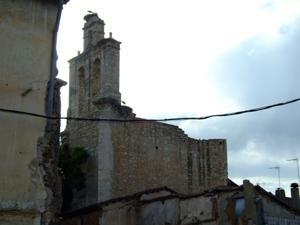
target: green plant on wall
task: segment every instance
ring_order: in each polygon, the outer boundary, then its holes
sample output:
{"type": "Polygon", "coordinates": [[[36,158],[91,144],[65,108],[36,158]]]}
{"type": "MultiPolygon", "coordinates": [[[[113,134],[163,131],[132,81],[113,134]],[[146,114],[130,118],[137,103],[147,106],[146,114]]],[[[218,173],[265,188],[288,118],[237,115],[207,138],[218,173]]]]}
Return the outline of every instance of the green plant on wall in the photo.
{"type": "Polygon", "coordinates": [[[62,187],[63,201],[62,210],[64,211],[70,209],[73,198],[73,194],[74,190],[79,191],[85,187],[85,177],[83,172],[81,168],[82,164],[86,162],[89,156],[87,151],[81,147],[77,147],[71,148],[66,144],[60,145],[59,154],[59,167],[62,171],[62,187]]]}

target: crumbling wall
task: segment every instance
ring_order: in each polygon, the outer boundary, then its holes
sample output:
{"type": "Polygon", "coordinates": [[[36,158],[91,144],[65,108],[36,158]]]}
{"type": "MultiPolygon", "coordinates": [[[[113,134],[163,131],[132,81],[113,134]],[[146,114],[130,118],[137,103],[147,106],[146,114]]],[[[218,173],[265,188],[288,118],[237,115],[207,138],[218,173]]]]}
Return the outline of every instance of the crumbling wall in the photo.
{"type": "Polygon", "coordinates": [[[145,191],[146,200],[141,198],[141,196],[130,196],[101,203],[92,207],[88,207],[63,215],[63,225],[79,224],[82,225],[96,225],[96,223],[87,220],[92,216],[95,221],[99,220],[101,225],[117,225],[121,224],[128,225],[196,225],[200,224],[205,225],[226,225],[251,224],[246,221],[241,220],[237,215],[236,210],[236,197],[241,195],[242,191],[238,188],[229,189],[228,187],[223,189],[191,195],[172,194],[154,197],[147,196],[145,191]]]}
{"type": "Polygon", "coordinates": [[[163,201],[165,200],[159,201],[155,201],[144,204],[138,207],[136,207],[136,219],[137,223],[135,224],[144,224],[142,225],[151,224],[178,224],[180,220],[180,211],[179,200],[178,198],[174,198],[163,201]]]}
{"type": "MultiPolygon", "coordinates": [[[[61,183],[60,176],[58,169],[59,146],[60,128],[60,119],[55,120],[50,120],[44,136],[39,138],[38,142],[37,151],[37,167],[35,168],[34,162],[31,167],[32,171],[37,171],[41,176],[45,190],[46,194],[45,203],[45,208],[42,212],[41,224],[57,224],[58,219],[57,215],[60,211],[62,203],[61,183]]],[[[60,117],[61,112],[60,88],[67,84],[63,80],[55,79],[52,117],[60,117]]]]}
{"type": "MultiPolygon", "coordinates": [[[[225,185],[227,180],[227,160],[226,141],[222,139],[208,140],[198,140],[190,138],[177,126],[162,123],[146,121],[132,122],[103,122],[97,122],[97,145],[94,150],[95,154],[91,155],[90,160],[97,164],[93,167],[97,169],[97,174],[87,170],[87,188],[82,190],[83,196],[77,194],[74,201],[73,208],[81,207],[98,202],[152,188],[163,186],[167,186],[181,193],[195,193],[216,186],[225,185]]],[[[115,105],[110,101],[97,103],[99,110],[98,118],[121,119],[129,119],[134,118],[134,115],[129,107],[115,105]]]]}
{"type": "Polygon", "coordinates": [[[162,123],[148,122],[126,123],[116,123],[111,125],[111,138],[113,155],[112,196],[115,197],[161,186],[167,186],[181,193],[189,193],[198,192],[211,187],[226,184],[227,174],[227,167],[226,144],[225,140],[197,140],[190,138],[178,127],[162,123]]]}
{"type": "Polygon", "coordinates": [[[192,197],[181,197],[178,195],[172,195],[148,198],[144,200],[140,197],[130,197],[122,199],[109,201],[92,208],[88,207],[63,215],[63,225],[73,225],[77,224],[84,225],[96,225],[98,221],[102,225],[117,225],[121,224],[128,225],[192,225],[196,224],[211,225],[215,225],[219,224],[226,225],[234,225],[229,219],[224,216],[225,212],[220,206],[224,201],[225,205],[229,199],[230,201],[231,194],[225,194],[224,198],[219,198],[218,193],[202,194],[192,197]],[[224,218],[221,222],[220,217],[224,217],[224,218]],[[93,221],[89,219],[93,217],[93,221]]]}
{"type": "MultiPolygon", "coordinates": [[[[200,151],[204,155],[200,156],[200,160],[205,160],[206,162],[206,167],[201,170],[207,172],[203,175],[206,179],[202,179],[204,183],[205,188],[220,186],[226,184],[228,177],[227,154],[227,144],[225,139],[211,139],[207,140],[201,140],[199,143],[200,147],[200,151]]],[[[200,166],[201,168],[201,161],[200,162],[200,166]]],[[[203,161],[202,165],[205,164],[203,161]]],[[[199,185],[201,186],[201,181],[199,185]]]]}
{"type": "MultiPolygon", "coordinates": [[[[226,184],[227,180],[227,160],[226,141],[222,139],[204,140],[198,140],[189,138],[179,127],[162,123],[146,121],[132,122],[81,122],[75,121],[69,124],[73,126],[77,123],[78,129],[73,128],[68,131],[73,131],[70,135],[77,138],[72,144],[76,143],[80,144],[90,150],[90,157],[89,161],[86,165],[85,170],[87,180],[85,189],[75,193],[72,207],[77,208],[98,202],[152,188],[163,186],[167,186],[181,193],[195,193],[209,188],[226,184]]],[[[126,119],[134,117],[134,115],[129,107],[120,106],[108,101],[108,102],[97,103],[98,109],[93,118],[126,119]]]]}

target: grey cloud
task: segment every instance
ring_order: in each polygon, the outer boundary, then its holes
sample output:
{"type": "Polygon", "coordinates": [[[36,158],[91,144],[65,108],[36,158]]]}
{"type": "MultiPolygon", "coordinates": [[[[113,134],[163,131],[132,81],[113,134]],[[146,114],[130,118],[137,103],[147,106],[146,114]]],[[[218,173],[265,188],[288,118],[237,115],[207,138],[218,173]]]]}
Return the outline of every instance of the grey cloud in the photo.
{"type": "Polygon", "coordinates": [[[249,105],[249,103],[253,105],[276,101],[299,95],[299,90],[297,83],[299,84],[300,79],[299,72],[299,66],[300,48],[297,49],[296,47],[300,39],[300,34],[289,42],[274,47],[266,46],[261,46],[256,42],[260,42],[258,38],[254,38],[241,46],[229,55],[227,55],[216,64],[213,72],[216,84],[219,84],[219,89],[226,95],[237,100],[241,103],[249,105]],[[250,55],[246,52],[255,49],[254,53],[250,55]]]}
{"type": "MultiPolygon", "coordinates": [[[[290,31],[283,36],[280,42],[271,44],[264,43],[260,37],[255,37],[243,43],[233,51],[225,55],[217,61],[213,68],[211,73],[220,92],[224,97],[232,99],[243,109],[252,108],[279,102],[295,98],[300,96],[300,49],[299,45],[300,37],[300,29],[294,27],[299,27],[299,23],[291,25],[290,31]]],[[[188,130],[190,135],[197,138],[216,138],[223,137],[228,140],[228,148],[230,159],[229,172],[233,177],[262,176],[260,175],[270,176],[271,172],[266,169],[274,163],[280,162],[285,168],[282,175],[286,178],[292,178],[292,173],[293,167],[286,164],[286,159],[293,157],[300,157],[300,101],[293,104],[264,111],[240,116],[212,119],[205,121],[181,124],[184,128],[188,130]],[[255,144],[254,151],[266,158],[261,162],[254,157],[240,157],[251,142],[255,144]],[[249,159],[257,164],[248,163],[249,159]]]]}

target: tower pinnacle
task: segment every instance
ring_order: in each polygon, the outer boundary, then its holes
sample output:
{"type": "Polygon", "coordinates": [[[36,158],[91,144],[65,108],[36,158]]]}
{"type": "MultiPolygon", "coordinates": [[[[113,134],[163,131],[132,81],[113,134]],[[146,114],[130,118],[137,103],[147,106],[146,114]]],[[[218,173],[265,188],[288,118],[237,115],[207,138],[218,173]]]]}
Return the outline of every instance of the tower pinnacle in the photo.
{"type": "Polygon", "coordinates": [[[105,24],[103,20],[98,17],[97,13],[93,13],[86,15],[84,18],[86,22],[85,23],[83,28],[84,32],[84,51],[91,47],[96,45],[100,40],[104,39],[104,28],[105,24]]]}

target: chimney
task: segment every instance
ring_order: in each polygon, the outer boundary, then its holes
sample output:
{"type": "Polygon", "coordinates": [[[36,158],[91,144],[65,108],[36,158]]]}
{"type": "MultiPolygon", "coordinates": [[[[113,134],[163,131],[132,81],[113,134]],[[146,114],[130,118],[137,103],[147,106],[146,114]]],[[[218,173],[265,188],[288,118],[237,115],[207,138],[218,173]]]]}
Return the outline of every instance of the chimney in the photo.
{"type": "Polygon", "coordinates": [[[277,197],[282,200],[285,200],[285,193],[284,189],[280,188],[277,188],[275,193],[276,197],[277,197]]]}
{"type": "Polygon", "coordinates": [[[298,189],[299,185],[296,183],[292,183],[291,186],[291,198],[292,202],[291,200],[293,207],[300,209],[298,208],[300,208],[299,205],[300,207],[299,192],[299,187],[298,189]]]}

